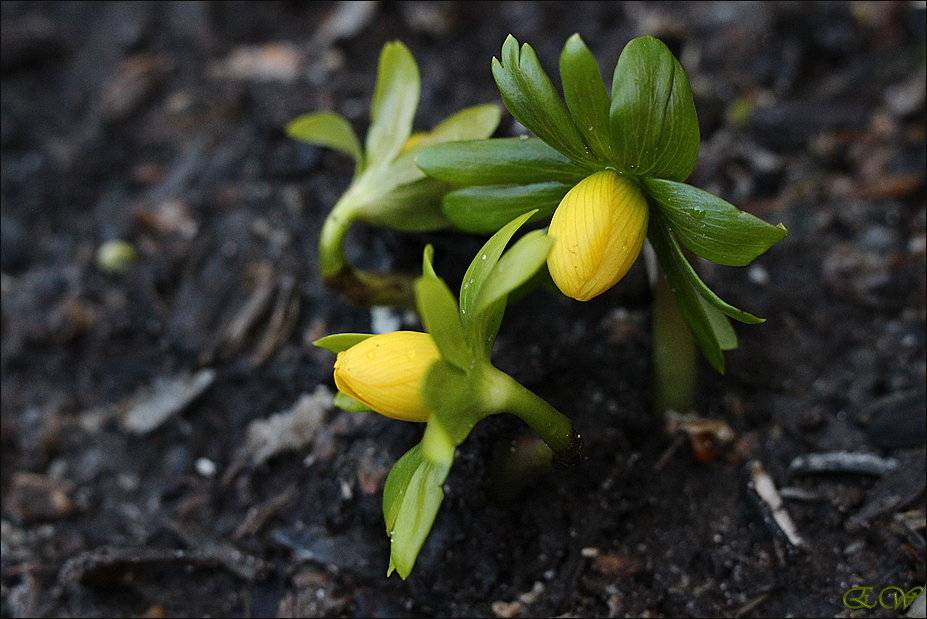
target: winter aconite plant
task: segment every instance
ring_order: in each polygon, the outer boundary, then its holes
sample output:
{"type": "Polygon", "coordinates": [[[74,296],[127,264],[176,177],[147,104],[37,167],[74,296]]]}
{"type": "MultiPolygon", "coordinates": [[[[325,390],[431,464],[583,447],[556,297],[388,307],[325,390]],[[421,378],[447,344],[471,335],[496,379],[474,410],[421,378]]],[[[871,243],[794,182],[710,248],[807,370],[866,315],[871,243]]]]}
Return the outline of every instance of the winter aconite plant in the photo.
{"type": "Polygon", "coordinates": [[[323,279],[357,303],[409,305],[412,297],[425,331],[332,335],[315,342],[338,355],[334,364],[335,404],[349,411],[372,411],[400,420],[425,423],[424,437],[393,466],[384,487],[383,512],[392,546],[388,571],[408,577],[443,500],[443,488],[458,448],[478,422],[490,415],[507,412],[522,418],[544,443],[539,450],[532,434],[526,448],[500,460],[517,473],[499,476],[503,490],[519,486],[518,473],[552,465],[571,466],[581,461],[582,442],[569,419],[492,364],[491,352],[511,292],[535,285],[546,275],[568,297],[587,302],[610,289],[625,276],[649,243],[659,264],[653,283],[654,410],[685,410],[690,405],[695,383],[695,343],[716,370],[724,372],[724,351],[737,346],[730,319],[756,324],[762,320],[723,301],[702,281],[692,263],[696,256],[730,267],[747,265],[788,233],[686,182],[698,159],[700,135],[694,102],[685,70],[663,43],[649,36],[632,40],[619,56],[608,91],[595,59],[577,34],[568,40],[560,56],[561,97],[530,46],[509,37],[491,68],[506,108],[536,137],[489,138],[500,118],[497,108],[481,105],[456,114],[423,137],[410,136],[419,90],[418,70],[408,50],[398,42],[386,45],[381,57],[365,150],[345,119],[327,111],[298,118],[288,128],[293,137],[339,149],[356,159],[355,179],[327,218],[319,243],[323,279]],[[343,249],[345,233],[356,220],[413,232],[451,226],[463,231],[492,235],[470,264],[456,298],[433,268],[431,245],[425,249],[422,275],[414,281],[401,275],[364,273],[348,264],[343,249]],[[536,227],[507,247],[520,229],[533,221],[536,227]]]}
{"type": "Polygon", "coordinates": [[[537,137],[478,140],[437,146],[420,153],[416,163],[430,175],[458,187],[443,198],[444,215],[459,229],[488,233],[518,214],[536,209],[532,221],[552,217],[548,233],[556,240],[547,262],[552,278],[563,293],[584,302],[604,292],[624,276],[649,238],[684,318],[706,358],[719,372],[724,370],[723,350],[737,346],[728,318],[752,324],[762,320],[723,301],[699,278],[685,251],[722,265],[745,266],[786,235],[784,227],[770,225],[712,194],[684,183],[694,168],[699,154],[699,126],[689,82],[684,69],[662,42],[649,36],[633,39],[623,50],[614,70],[610,95],[605,86],[595,58],[577,34],[569,38],[560,55],[561,98],[531,47],[508,36],[499,59],[493,59],[492,71],[504,102],[511,114],[537,137]]]}
{"type": "Polygon", "coordinates": [[[395,570],[404,578],[409,575],[443,499],[443,484],[453,463],[455,452],[479,420],[496,413],[513,413],[526,422],[548,446],[552,464],[566,466],[578,463],[582,453],[582,441],[569,419],[492,364],[490,356],[510,292],[527,282],[545,262],[553,240],[541,231],[528,232],[503,254],[506,244],[532,213],[526,213],[499,230],[482,248],[466,271],[458,300],[433,270],[431,245],[425,250],[423,274],[415,283],[416,305],[428,333],[402,331],[378,335],[352,334],[330,335],[315,344],[338,354],[333,375],[339,391],[335,403],[351,411],[374,411],[393,418],[427,424],[421,443],[412,448],[392,468],[384,489],[383,510],[391,545],[389,573],[395,570]]]}
{"type": "Polygon", "coordinates": [[[344,251],[345,236],[355,221],[410,232],[419,232],[446,228],[450,225],[440,208],[441,200],[448,187],[444,182],[427,176],[414,163],[415,156],[429,146],[455,140],[469,140],[489,137],[497,127],[501,112],[496,105],[475,106],[456,113],[429,132],[412,134],[412,128],[420,94],[420,77],[417,64],[406,46],[397,41],[385,44],[380,56],[376,85],[371,106],[371,121],[363,149],[349,121],[335,112],[317,112],[299,116],[288,124],[287,133],[295,139],[335,149],[353,158],[355,162],[354,179],[325,220],[319,244],[319,257],[323,280],[330,286],[339,290],[347,300],[362,305],[408,305],[412,303],[411,278],[403,275],[368,272],[354,267],[347,261],[344,251]]]}

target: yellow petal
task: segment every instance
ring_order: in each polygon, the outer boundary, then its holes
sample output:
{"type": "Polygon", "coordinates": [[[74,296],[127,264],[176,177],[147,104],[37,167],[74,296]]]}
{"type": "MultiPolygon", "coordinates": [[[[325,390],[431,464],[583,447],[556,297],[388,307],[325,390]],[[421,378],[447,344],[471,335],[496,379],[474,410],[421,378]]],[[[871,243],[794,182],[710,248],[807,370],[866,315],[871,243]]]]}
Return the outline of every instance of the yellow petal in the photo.
{"type": "Polygon", "coordinates": [[[609,289],[623,277],[634,263],[642,248],[646,235],[648,220],[648,208],[645,198],[634,181],[614,171],[606,170],[583,179],[566,194],[553,215],[548,232],[555,242],[547,261],[553,281],[566,296],[582,301],[588,301],[609,289]]]}
{"type": "Polygon", "coordinates": [[[430,414],[421,397],[421,387],[426,374],[432,363],[441,357],[432,336],[426,333],[407,331],[399,331],[373,336],[338,354],[334,367],[334,380],[338,389],[375,411],[389,417],[402,420],[422,422],[427,420],[430,414]]]}

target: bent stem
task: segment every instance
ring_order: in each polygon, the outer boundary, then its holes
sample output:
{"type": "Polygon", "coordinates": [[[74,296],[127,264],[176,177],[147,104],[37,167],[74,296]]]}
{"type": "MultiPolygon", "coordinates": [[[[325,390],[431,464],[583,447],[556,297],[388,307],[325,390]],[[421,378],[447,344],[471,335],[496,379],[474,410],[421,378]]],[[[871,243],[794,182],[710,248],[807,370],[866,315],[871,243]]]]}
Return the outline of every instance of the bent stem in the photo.
{"type": "Polygon", "coordinates": [[[411,309],[415,307],[413,286],[416,276],[411,274],[393,273],[378,273],[357,269],[348,262],[344,250],[344,242],[348,231],[357,218],[357,208],[353,208],[353,203],[347,193],[335,206],[323,224],[319,242],[319,259],[323,283],[340,292],[345,301],[355,305],[366,307],[381,305],[411,309]]]}
{"type": "Polygon", "coordinates": [[[494,412],[508,412],[516,415],[535,431],[541,439],[552,451],[552,462],[555,468],[566,468],[574,466],[580,462],[584,454],[583,441],[580,435],[574,431],[572,421],[541,398],[520,384],[507,374],[488,364],[484,377],[484,382],[488,408],[494,412]]]}

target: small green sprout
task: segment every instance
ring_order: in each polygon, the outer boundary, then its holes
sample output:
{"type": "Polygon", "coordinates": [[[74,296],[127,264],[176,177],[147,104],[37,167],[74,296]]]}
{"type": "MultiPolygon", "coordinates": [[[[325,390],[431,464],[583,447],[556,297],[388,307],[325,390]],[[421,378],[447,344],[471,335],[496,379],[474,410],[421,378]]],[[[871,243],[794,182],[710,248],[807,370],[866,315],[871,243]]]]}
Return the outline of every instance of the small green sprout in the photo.
{"type": "Polygon", "coordinates": [[[451,141],[488,138],[495,130],[500,118],[500,109],[494,105],[483,105],[467,108],[450,117],[428,133],[411,134],[420,94],[420,73],[414,58],[405,45],[398,41],[386,43],[380,54],[376,86],[371,106],[371,121],[364,148],[347,119],[330,110],[298,116],[287,125],[287,132],[292,138],[337,150],[351,157],[355,162],[354,177],[349,187],[332,209],[323,227],[319,244],[319,256],[323,281],[328,285],[339,290],[348,301],[361,305],[385,305],[410,306],[413,302],[412,286],[413,277],[362,271],[349,264],[344,253],[344,237],[356,221],[406,232],[420,232],[446,228],[451,225],[440,209],[441,199],[450,186],[426,175],[414,163],[415,156],[427,147],[451,141]]]}
{"type": "Polygon", "coordinates": [[[387,575],[396,570],[403,579],[409,575],[443,500],[442,486],[452,466],[457,446],[465,440],[476,423],[494,413],[513,413],[527,423],[546,445],[544,458],[555,466],[574,466],[582,458],[582,441],[568,418],[491,363],[491,351],[511,292],[528,282],[544,263],[554,241],[540,229],[525,234],[503,253],[508,242],[533,213],[527,212],[501,228],[478,252],[464,276],[458,300],[433,270],[431,245],[424,252],[423,274],[414,285],[419,314],[428,333],[398,332],[381,335],[341,334],[323,338],[314,343],[339,355],[335,365],[336,404],[350,411],[372,410],[396,418],[427,423],[422,441],[406,453],[392,468],[384,489],[383,512],[392,547],[387,575]]]}
{"type": "Polygon", "coordinates": [[[745,266],[788,233],[782,225],[773,226],[709,193],[685,183],[695,166],[699,151],[699,127],[689,82],[683,67],[660,40],[644,36],[628,42],[614,69],[611,92],[607,92],[595,59],[578,35],[570,37],[560,55],[561,98],[531,47],[508,36],[499,59],[493,58],[492,71],[506,107],[536,137],[477,140],[435,146],[420,153],[415,161],[428,175],[457,186],[443,200],[444,213],[457,228],[473,232],[490,232],[519,214],[534,210],[532,221],[553,217],[549,233],[557,238],[548,263],[553,279],[565,294],[586,301],[616,284],[641,250],[640,231],[644,228],[681,314],[705,357],[718,372],[725,371],[723,351],[736,347],[736,336],[728,318],[751,324],[764,321],[723,301],[700,279],[685,252],[728,266],[745,266]],[[592,183],[605,172],[609,183],[592,183]]]}
{"type": "Polygon", "coordinates": [[[97,265],[102,271],[112,274],[118,274],[125,271],[138,260],[139,256],[136,247],[127,241],[119,239],[114,239],[103,242],[98,248],[96,254],[96,261],[97,265]]]}

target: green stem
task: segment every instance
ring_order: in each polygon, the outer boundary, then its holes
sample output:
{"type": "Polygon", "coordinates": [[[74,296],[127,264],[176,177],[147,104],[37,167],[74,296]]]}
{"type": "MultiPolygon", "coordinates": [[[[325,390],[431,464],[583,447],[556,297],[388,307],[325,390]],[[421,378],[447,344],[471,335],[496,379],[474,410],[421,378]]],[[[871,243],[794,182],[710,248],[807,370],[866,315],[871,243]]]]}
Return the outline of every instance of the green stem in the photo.
{"type": "Polygon", "coordinates": [[[520,384],[507,374],[488,364],[484,377],[484,393],[486,409],[489,413],[504,412],[515,414],[537,433],[544,442],[553,452],[553,462],[556,467],[563,468],[578,464],[583,456],[583,441],[579,434],[574,431],[572,421],[541,398],[520,384]]]}
{"type": "Polygon", "coordinates": [[[669,409],[683,414],[688,411],[694,401],[697,390],[697,357],[694,337],[683,316],[671,287],[662,270],[658,269],[653,294],[652,345],[652,413],[661,417],[669,409]]]}
{"type": "Polygon", "coordinates": [[[355,210],[343,196],[334,207],[326,219],[321,230],[319,245],[319,260],[323,279],[327,281],[336,277],[349,266],[344,251],[344,241],[347,233],[356,218],[355,210]]]}
{"type": "Polygon", "coordinates": [[[319,259],[323,282],[328,286],[339,291],[346,301],[355,305],[367,307],[377,305],[382,305],[414,309],[414,295],[413,286],[416,276],[411,274],[376,273],[357,269],[348,263],[344,250],[345,237],[352,224],[357,220],[357,209],[349,191],[339,201],[330,213],[323,225],[319,243],[319,259]]]}

